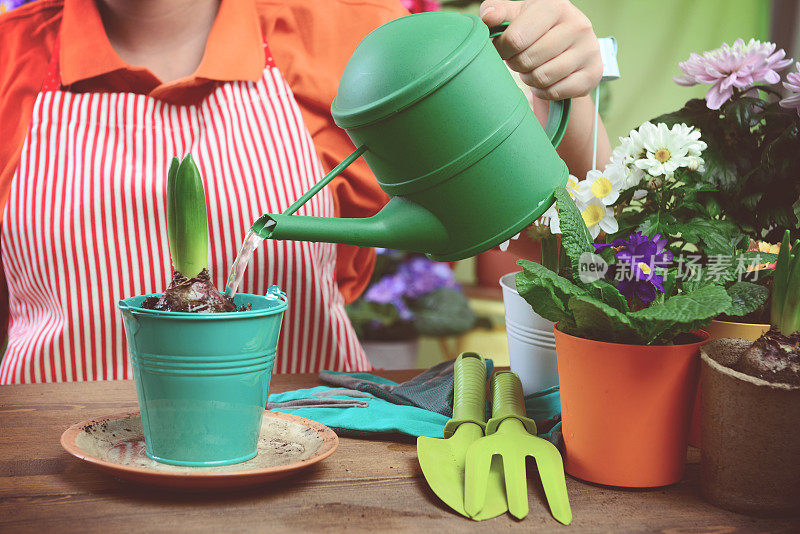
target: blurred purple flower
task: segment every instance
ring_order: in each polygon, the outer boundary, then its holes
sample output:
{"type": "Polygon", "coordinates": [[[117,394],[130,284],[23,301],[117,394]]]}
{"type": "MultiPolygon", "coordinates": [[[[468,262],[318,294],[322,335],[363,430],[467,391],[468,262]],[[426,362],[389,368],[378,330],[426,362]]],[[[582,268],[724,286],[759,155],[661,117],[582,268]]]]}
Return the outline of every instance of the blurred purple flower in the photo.
{"type": "Polygon", "coordinates": [[[792,63],[792,59],[784,59],[785,53],[783,49],[776,51],[776,44],[767,42],[765,44],[752,38],[746,45],[742,39],[737,39],[732,46],[725,43],[718,49],[704,52],[702,56],[693,52],[688,60],[678,64],[684,76],[674,77],[674,81],[680,85],[688,86],[703,84],[712,86],[706,95],[707,107],[711,109],[719,109],[723,103],[732,97],[734,89],[746,90],[759,83],[774,84],[780,82],[780,75],[776,72],[783,69],[792,63]]]}
{"type": "Polygon", "coordinates": [[[446,263],[439,263],[422,256],[413,256],[400,264],[396,272],[385,276],[370,286],[364,295],[365,300],[383,304],[392,304],[398,309],[401,318],[405,320],[411,320],[414,316],[409,308],[405,299],[415,299],[442,288],[458,289],[459,285],[455,281],[452,271],[446,263]]]}
{"type": "Polygon", "coordinates": [[[26,3],[31,0],[0,0],[0,14],[1,14],[16,8],[26,3]]]}
{"type": "Polygon", "coordinates": [[[367,290],[364,295],[365,300],[381,304],[392,304],[397,308],[401,319],[406,320],[412,320],[414,316],[408,307],[403,297],[405,289],[405,283],[403,279],[396,274],[385,276],[370,286],[367,290]]]}
{"type": "Polygon", "coordinates": [[[622,274],[622,279],[618,281],[617,288],[626,298],[630,299],[636,297],[645,303],[651,303],[657,296],[658,292],[664,293],[663,282],[663,275],[658,274],[658,270],[667,268],[673,259],[673,253],[666,249],[667,239],[656,233],[652,239],[637,231],[626,239],[617,239],[606,245],[594,244],[597,250],[611,247],[615,249],[615,255],[617,262],[610,271],[611,276],[622,274]]]}
{"type": "Polygon", "coordinates": [[[397,274],[402,277],[407,286],[405,296],[409,298],[419,298],[437,289],[444,288],[456,289],[460,286],[456,284],[451,268],[445,263],[440,263],[421,256],[414,256],[399,266],[397,274]]]}
{"type": "Polygon", "coordinates": [[[780,106],[786,108],[792,109],[793,107],[795,109],[800,117],[800,62],[796,63],[797,72],[789,73],[787,76],[787,81],[783,82],[784,87],[791,92],[790,96],[780,101],[780,106]]]}

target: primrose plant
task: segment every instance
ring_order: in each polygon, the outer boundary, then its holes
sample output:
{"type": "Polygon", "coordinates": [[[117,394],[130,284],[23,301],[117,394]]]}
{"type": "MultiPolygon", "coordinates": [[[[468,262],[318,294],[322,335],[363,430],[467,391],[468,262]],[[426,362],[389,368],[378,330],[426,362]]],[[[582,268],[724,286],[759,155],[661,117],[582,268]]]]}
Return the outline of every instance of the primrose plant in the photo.
{"type": "Polygon", "coordinates": [[[763,304],[767,297],[762,287],[746,281],[734,281],[746,267],[746,262],[730,260],[727,268],[711,276],[706,272],[694,272],[683,281],[666,239],[658,234],[650,236],[637,232],[606,244],[595,244],[579,209],[569,192],[562,187],[555,192],[564,252],[570,261],[559,274],[541,265],[524,260],[518,262],[524,269],[516,275],[517,289],[539,315],[558,323],[559,330],[570,335],[600,341],[643,345],[679,343],[693,331],[703,327],[720,314],[737,315],[746,313],[763,304]]]}

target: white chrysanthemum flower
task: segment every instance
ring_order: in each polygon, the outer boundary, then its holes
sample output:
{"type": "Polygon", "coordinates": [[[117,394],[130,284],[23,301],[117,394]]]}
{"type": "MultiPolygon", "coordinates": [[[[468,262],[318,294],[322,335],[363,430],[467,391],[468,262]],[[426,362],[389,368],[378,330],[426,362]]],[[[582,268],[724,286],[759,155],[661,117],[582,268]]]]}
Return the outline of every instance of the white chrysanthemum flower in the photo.
{"type": "MultiPolygon", "coordinates": [[[[549,226],[552,234],[560,234],[561,232],[557,209],[555,203],[540,217],[537,223],[543,226],[549,226]]],[[[576,177],[572,175],[569,175],[565,188],[572,199],[579,203],[578,195],[580,188],[580,183],[576,177]]]]}
{"type": "Polygon", "coordinates": [[[613,209],[605,205],[596,199],[591,200],[582,206],[578,206],[585,223],[593,239],[597,237],[601,230],[606,233],[615,233],[618,229],[618,224],[615,218],[613,209]]]}
{"type": "Polygon", "coordinates": [[[556,206],[554,204],[542,215],[541,219],[542,223],[548,225],[552,234],[561,234],[560,223],[556,206]]]}
{"type": "Polygon", "coordinates": [[[644,171],[632,164],[637,160],[646,156],[645,150],[641,143],[637,131],[632,130],[629,137],[620,137],[620,144],[613,151],[610,165],[614,165],[618,168],[618,172],[623,179],[623,189],[627,189],[635,186],[639,184],[644,176],[644,171]]]}
{"type": "Polygon", "coordinates": [[[597,199],[603,204],[609,206],[613,204],[619,197],[620,192],[623,187],[624,181],[618,165],[610,164],[602,171],[596,170],[589,171],[585,180],[579,183],[577,197],[585,203],[593,199],[597,199]]]}
{"type": "Polygon", "coordinates": [[[682,123],[673,126],[672,131],[676,135],[681,136],[685,141],[687,149],[687,156],[691,156],[699,158],[704,150],[707,148],[707,144],[701,140],[701,131],[698,129],[682,123]]]}
{"type": "Polygon", "coordinates": [[[697,152],[701,148],[705,149],[705,143],[693,138],[690,130],[686,130],[686,125],[675,125],[671,130],[664,122],[657,125],[648,122],[639,127],[639,135],[647,156],[635,161],[634,165],[653,177],[660,176],[672,176],[676,170],[682,167],[688,167],[691,162],[702,165],[702,159],[694,155],[690,156],[689,151],[697,152]],[[689,158],[699,158],[699,162],[695,162],[689,158]]]}
{"type": "Polygon", "coordinates": [[[569,174],[567,183],[564,185],[567,191],[574,200],[579,192],[579,185],[580,183],[576,177],[569,174]]]}

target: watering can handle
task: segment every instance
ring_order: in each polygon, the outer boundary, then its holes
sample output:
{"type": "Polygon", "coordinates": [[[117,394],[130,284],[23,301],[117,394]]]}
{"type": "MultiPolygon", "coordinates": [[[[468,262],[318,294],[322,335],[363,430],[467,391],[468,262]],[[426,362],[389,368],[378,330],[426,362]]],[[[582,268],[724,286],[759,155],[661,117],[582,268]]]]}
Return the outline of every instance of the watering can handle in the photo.
{"type": "MultiPolygon", "coordinates": [[[[571,99],[567,99],[559,101],[550,101],[547,120],[544,129],[554,147],[559,145],[565,133],[569,119],[571,103],[571,99]]],[[[494,39],[504,32],[510,23],[506,22],[499,25],[489,28],[490,39],[494,39]]]]}

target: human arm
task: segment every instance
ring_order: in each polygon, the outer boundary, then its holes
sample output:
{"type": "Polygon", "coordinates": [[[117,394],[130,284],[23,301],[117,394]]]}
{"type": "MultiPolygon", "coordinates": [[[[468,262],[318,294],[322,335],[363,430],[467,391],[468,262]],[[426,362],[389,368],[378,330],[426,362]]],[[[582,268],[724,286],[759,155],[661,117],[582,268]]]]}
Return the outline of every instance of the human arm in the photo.
{"type": "MultiPolygon", "coordinates": [[[[480,7],[481,18],[491,27],[509,21],[509,26],[494,42],[501,56],[524,83],[531,87],[529,100],[540,122],[546,119],[550,100],[573,99],[569,125],[558,150],[573,175],[582,179],[592,167],[594,115],[594,103],[588,95],[599,83],[603,70],[598,42],[589,19],[567,0],[528,0],[524,1],[486,0],[480,7]]],[[[598,121],[597,165],[602,166],[610,159],[611,149],[609,140],[601,121],[598,121]]]]}

